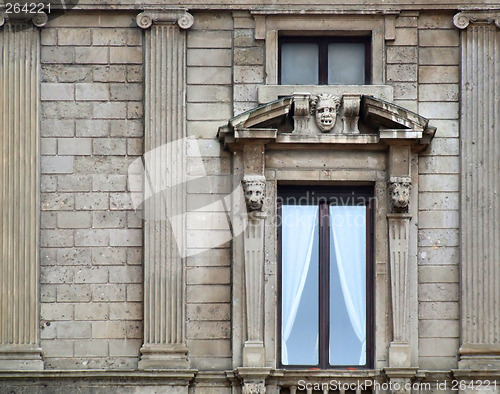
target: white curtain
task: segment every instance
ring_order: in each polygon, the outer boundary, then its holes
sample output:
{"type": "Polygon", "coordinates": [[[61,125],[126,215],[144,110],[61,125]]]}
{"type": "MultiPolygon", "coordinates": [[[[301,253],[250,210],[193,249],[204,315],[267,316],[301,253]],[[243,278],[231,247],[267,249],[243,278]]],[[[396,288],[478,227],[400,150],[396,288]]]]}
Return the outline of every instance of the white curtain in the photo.
{"type": "Polygon", "coordinates": [[[362,206],[330,206],[330,213],[331,231],[332,241],[330,247],[330,253],[335,253],[341,287],[350,321],[355,333],[361,344],[361,353],[359,359],[359,365],[364,365],[366,361],[366,208],[362,206]]]}
{"type": "Polygon", "coordinates": [[[287,343],[293,328],[302,296],[309,269],[311,262],[315,232],[317,232],[318,220],[318,206],[283,205],[282,210],[282,363],[288,366],[288,350],[287,343]]]}

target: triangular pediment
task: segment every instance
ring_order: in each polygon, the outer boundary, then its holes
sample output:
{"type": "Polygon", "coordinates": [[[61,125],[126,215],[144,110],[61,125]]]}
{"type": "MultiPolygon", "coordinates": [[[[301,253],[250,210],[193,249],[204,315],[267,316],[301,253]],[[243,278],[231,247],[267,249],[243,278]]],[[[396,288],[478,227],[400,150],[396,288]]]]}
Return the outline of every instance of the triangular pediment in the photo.
{"type": "Polygon", "coordinates": [[[238,143],[244,143],[254,138],[259,140],[266,139],[274,143],[315,143],[381,143],[398,140],[413,145],[421,145],[423,149],[429,144],[435,133],[435,128],[430,126],[427,119],[410,110],[373,96],[358,94],[333,95],[325,94],[296,93],[261,105],[240,114],[229,120],[227,125],[219,128],[219,137],[226,146],[238,143]]]}

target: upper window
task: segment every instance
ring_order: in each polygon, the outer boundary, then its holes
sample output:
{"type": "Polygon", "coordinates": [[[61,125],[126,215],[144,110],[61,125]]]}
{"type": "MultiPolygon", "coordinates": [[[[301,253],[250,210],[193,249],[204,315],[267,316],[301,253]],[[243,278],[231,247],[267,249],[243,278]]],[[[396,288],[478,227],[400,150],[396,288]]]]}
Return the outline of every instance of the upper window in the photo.
{"type": "Polygon", "coordinates": [[[279,38],[279,80],[281,85],[361,85],[370,83],[370,37],[294,37],[284,36],[279,38]]]}
{"type": "Polygon", "coordinates": [[[279,190],[278,207],[280,220],[279,235],[280,257],[280,289],[281,362],[282,366],[327,368],[336,367],[369,367],[371,363],[372,331],[370,322],[372,314],[371,300],[372,216],[370,201],[373,192],[371,188],[317,188],[313,190],[294,187],[284,187],[279,190]]]}

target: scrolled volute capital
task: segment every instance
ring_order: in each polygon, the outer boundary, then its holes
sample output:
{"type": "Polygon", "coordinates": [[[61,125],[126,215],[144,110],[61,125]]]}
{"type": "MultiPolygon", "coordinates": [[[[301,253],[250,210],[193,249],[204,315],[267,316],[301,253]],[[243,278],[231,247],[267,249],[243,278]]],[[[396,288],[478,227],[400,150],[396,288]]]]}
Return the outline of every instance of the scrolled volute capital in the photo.
{"type": "Polygon", "coordinates": [[[10,20],[10,21],[27,22],[32,21],[33,25],[40,28],[45,26],[49,19],[46,13],[41,11],[36,13],[35,15],[26,13],[19,13],[15,14],[14,13],[12,17],[8,17],[6,14],[0,13],[0,27],[10,20]]]}
{"type": "Polygon", "coordinates": [[[487,24],[494,24],[498,28],[500,28],[500,13],[496,12],[495,13],[487,12],[479,12],[461,12],[457,14],[453,18],[453,22],[456,27],[460,29],[464,29],[468,27],[470,23],[487,24]]]}
{"type": "Polygon", "coordinates": [[[143,29],[147,29],[152,26],[153,23],[164,24],[178,24],[181,29],[189,29],[194,23],[194,17],[190,13],[185,10],[170,10],[172,11],[159,12],[145,11],[137,15],[136,22],[139,27],[143,29]]]}
{"type": "Polygon", "coordinates": [[[262,211],[264,205],[265,195],[265,177],[261,175],[247,175],[242,179],[243,187],[246,205],[249,212],[257,212],[262,211]]]}
{"type": "Polygon", "coordinates": [[[410,200],[411,186],[411,177],[390,177],[388,185],[389,195],[392,208],[396,212],[408,212],[409,204],[410,200]]]}
{"type": "Polygon", "coordinates": [[[44,12],[38,12],[32,19],[32,21],[33,25],[40,28],[45,26],[47,24],[48,20],[48,15],[44,12]]]}

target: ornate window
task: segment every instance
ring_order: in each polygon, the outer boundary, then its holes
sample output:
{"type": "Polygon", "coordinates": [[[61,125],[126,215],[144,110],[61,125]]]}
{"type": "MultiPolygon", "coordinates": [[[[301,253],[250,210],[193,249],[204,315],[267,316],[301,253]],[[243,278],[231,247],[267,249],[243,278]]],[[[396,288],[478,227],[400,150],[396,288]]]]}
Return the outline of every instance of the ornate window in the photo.
{"type": "Polygon", "coordinates": [[[360,85],[369,84],[371,79],[371,71],[370,36],[347,37],[341,36],[280,36],[279,41],[279,83],[285,85],[360,85]]]}
{"type": "Polygon", "coordinates": [[[371,354],[373,328],[371,324],[372,308],[372,243],[373,187],[309,187],[283,186],[278,189],[279,256],[280,314],[281,351],[279,356],[283,367],[368,367],[372,365],[371,354]]]}

